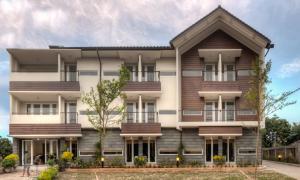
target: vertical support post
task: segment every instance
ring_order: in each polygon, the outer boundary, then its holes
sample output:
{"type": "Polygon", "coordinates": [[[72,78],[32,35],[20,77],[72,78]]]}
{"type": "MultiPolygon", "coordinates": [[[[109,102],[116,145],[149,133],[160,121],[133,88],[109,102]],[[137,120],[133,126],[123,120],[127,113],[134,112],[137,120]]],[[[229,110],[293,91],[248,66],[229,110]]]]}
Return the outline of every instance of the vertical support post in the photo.
{"type": "Polygon", "coordinates": [[[131,136],[132,144],[131,142],[132,147],[131,150],[132,152],[131,151],[132,155],[132,164],[134,161],[134,141],[132,137],[131,136]]]}
{"type": "Polygon", "coordinates": [[[53,154],[53,140],[51,140],[49,141],[50,147],[50,154],[53,154]]]}
{"type": "Polygon", "coordinates": [[[34,152],[33,145],[33,140],[29,141],[31,142],[31,165],[33,165],[33,150],[34,152]]]}
{"type": "Polygon", "coordinates": [[[230,137],[228,137],[227,140],[227,161],[229,164],[229,147],[230,137]]]}
{"type": "Polygon", "coordinates": [[[62,117],[63,117],[61,113],[61,95],[58,95],[58,115],[61,122],[62,122],[62,117]]]}
{"type": "Polygon", "coordinates": [[[9,111],[10,121],[12,118],[12,114],[14,110],[14,108],[13,108],[15,104],[13,97],[10,93],[9,95],[9,99],[10,103],[9,101],[10,110],[9,108],[10,113],[9,111]]]}
{"type": "Polygon", "coordinates": [[[222,81],[222,58],[221,53],[219,53],[218,66],[218,81],[222,81]]]}
{"type": "Polygon", "coordinates": [[[72,152],[72,138],[70,138],[69,147],[69,151],[72,152]]]}
{"type": "Polygon", "coordinates": [[[221,95],[219,95],[218,100],[218,121],[222,121],[222,99],[221,95]]]}
{"type": "Polygon", "coordinates": [[[59,80],[57,81],[61,81],[62,80],[61,75],[62,71],[61,73],[61,56],[59,52],[58,55],[58,76],[59,80]]]}
{"type": "Polygon", "coordinates": [[[47,161],[47,139],[43,140],[45,141],[45,153],[44,151],[45,155],[45,164],[47,161]]]}
{"type": "Polygon", "coordinates": [[[138,58],[138,82],[141,82],[142,80],[142,55],[139,55],[138,58]]]}
{"type": "Polygon", "coordinates": [[[138,111],[139,115],[138,118],[139,116],[138,122],[142,122],[142,97],[143,96],[139,95],[139,108],[138,106],[139,110],[139,113],[138,111]]]}
{"type": "Polygon", "coordinates": [[[150,163],[150,137],[148,137],[148,156],[147,154],[148,163],[150,163]]]}
{"type": "Polygon", "coordinates": [[[214,154],[213,149],[213,137],[211,137],[211,162],[213,163],[214,162],[213,159],[213,152],[214,154]]]}

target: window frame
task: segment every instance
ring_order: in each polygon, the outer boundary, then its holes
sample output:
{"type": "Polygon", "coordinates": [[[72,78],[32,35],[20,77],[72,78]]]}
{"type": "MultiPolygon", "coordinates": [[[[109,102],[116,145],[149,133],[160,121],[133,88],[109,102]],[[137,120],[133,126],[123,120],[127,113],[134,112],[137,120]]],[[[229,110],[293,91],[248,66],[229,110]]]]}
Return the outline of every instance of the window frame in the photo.
{"type": "Polygon", "coordinates": [[[256,155],[256,148],[245,148],[241,147],[243,148],[238,148],[238,155],[256,155]],[[254,153],[240,153],[240,150],[254,150],[254,153]]]}

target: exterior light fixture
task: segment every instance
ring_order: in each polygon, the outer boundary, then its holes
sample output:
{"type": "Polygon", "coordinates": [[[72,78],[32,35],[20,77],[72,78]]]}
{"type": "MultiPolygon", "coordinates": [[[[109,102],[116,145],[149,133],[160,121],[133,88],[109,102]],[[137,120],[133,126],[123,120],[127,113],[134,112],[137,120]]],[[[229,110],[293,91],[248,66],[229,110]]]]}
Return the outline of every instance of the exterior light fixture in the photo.
{"type": "Polygon", "coordinates": [[[282,159],[282,155],[280,153],[278,156],[279,161],[280,160],[282,159]]]}
{"type": "Polygon", "coordinates": [[[104,168],[104,161],[105,161],[104,157],[101,157],[101,167],[104,168]]]}
{"type": "Polygon", "coordinates": [[[179,167],[180,157],[178,155],[176,158],[176,163],[177,169],[179,167]]]}

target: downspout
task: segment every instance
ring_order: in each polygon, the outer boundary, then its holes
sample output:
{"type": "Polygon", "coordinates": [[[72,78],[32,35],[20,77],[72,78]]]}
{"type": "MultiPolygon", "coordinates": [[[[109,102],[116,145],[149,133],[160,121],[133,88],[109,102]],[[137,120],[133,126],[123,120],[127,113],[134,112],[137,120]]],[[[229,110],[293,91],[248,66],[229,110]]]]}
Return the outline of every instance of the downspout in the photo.
{"type": "Polygon", "coordinates": [[[99,63],[99,82],[103,81],[102,80],[102,62],[100,58],[99,51],[98,47],[97,50],[96,50],[99,63]]]}

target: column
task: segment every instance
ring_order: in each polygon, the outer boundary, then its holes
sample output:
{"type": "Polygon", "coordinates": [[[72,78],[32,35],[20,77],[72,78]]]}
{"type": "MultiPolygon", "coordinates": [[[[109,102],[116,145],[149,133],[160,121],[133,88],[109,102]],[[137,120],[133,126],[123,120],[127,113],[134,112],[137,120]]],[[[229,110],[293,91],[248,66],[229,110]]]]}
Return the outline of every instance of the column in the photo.
{"type": "Polygon", "coordinates": [[[139,55],[138,58],[138,82],[142,82],[142,55],[139,55]]]}
{"type": "Polygon", "coordinates": [[[58,115],[61,122],[62,122],[62,118],[60,117],[62,117],[61,110],[61,95],[58,95],[58,115]]]}
{"type": "Polygon", "coordinates": [[[50,147],[50,152],[48,153],[53,154],[53,140],[50,140],[49,143],[50,145],[49,149],[50,147]]]}
{"type": "Polygon", "coordinates": [[[132,157],[131,155],[132,159],[132,163],[134,163],[134,140],[131,136],[132,144],[131,142],[132,148],[131,147],[132,155],[132,157]]]}
{"type": "Polygon", "coordinates": [[[214,153],[213,148],[213,137],[211,137],[211,161],[213,164],[213,151],[214,153]]]}
{"type": "Polygon", "coordinates": [[[72,152],[72,138],[70,138],[69,145],[69,151],[72,152]]]}
{"type": "Polygon", "coordinates": [[[218,121],[222,121],[222,99],[221,95],[219,95],[218,100],[218,121]]]}
{"type": "Polygon", "coordinates": [[[45,156],[44,160],[45,158],[45,162],[47,162],[47,139],[45,139],[45,148],[44,146],[45,149],[45,153],[44,151],[45,156]]]}
{"type": "Polygon", "coordinates": [[[221,53],[219,53],[218,66],[218,81],[222,81],[222,64],[221,53]]]}
{"type": "Polygon", "coordinates": [[[228,137],[227,142],[227,161],[229,164],[229,147],[230,137],[228,137]]]}
{"type": "Polygon", "coordinates": [[[148,154],[147,156],[148,162],[149,164],[150,162],[150,137],[148,137],[148,143],[147,141],[148,145],[148,152],[147,150],[148,154]]]}
{"type": "Polygon", "coordinates": [[[139,106],[138,107],[139,109],[138,116],[139,114],[138,118],[139,116],[138,122],[142,122],[142,97],[143,96],[139,95],[139,106]]]}
{"type": "Polygon", "coordinates": [[[33,144],[34,143],[33,140],[29,141],[31,142],[31,165],[33,165],[33,152],[34,150],[33,147],[34,149],[33,144]]]}
{"type": "Polygon", "coordinates": [[[58,55],[58,71],[59,77],[58,75],[59,80],[57,81],[61,81],[62,80],[61,75],[61,57],[59,52],[58,55]]]}

